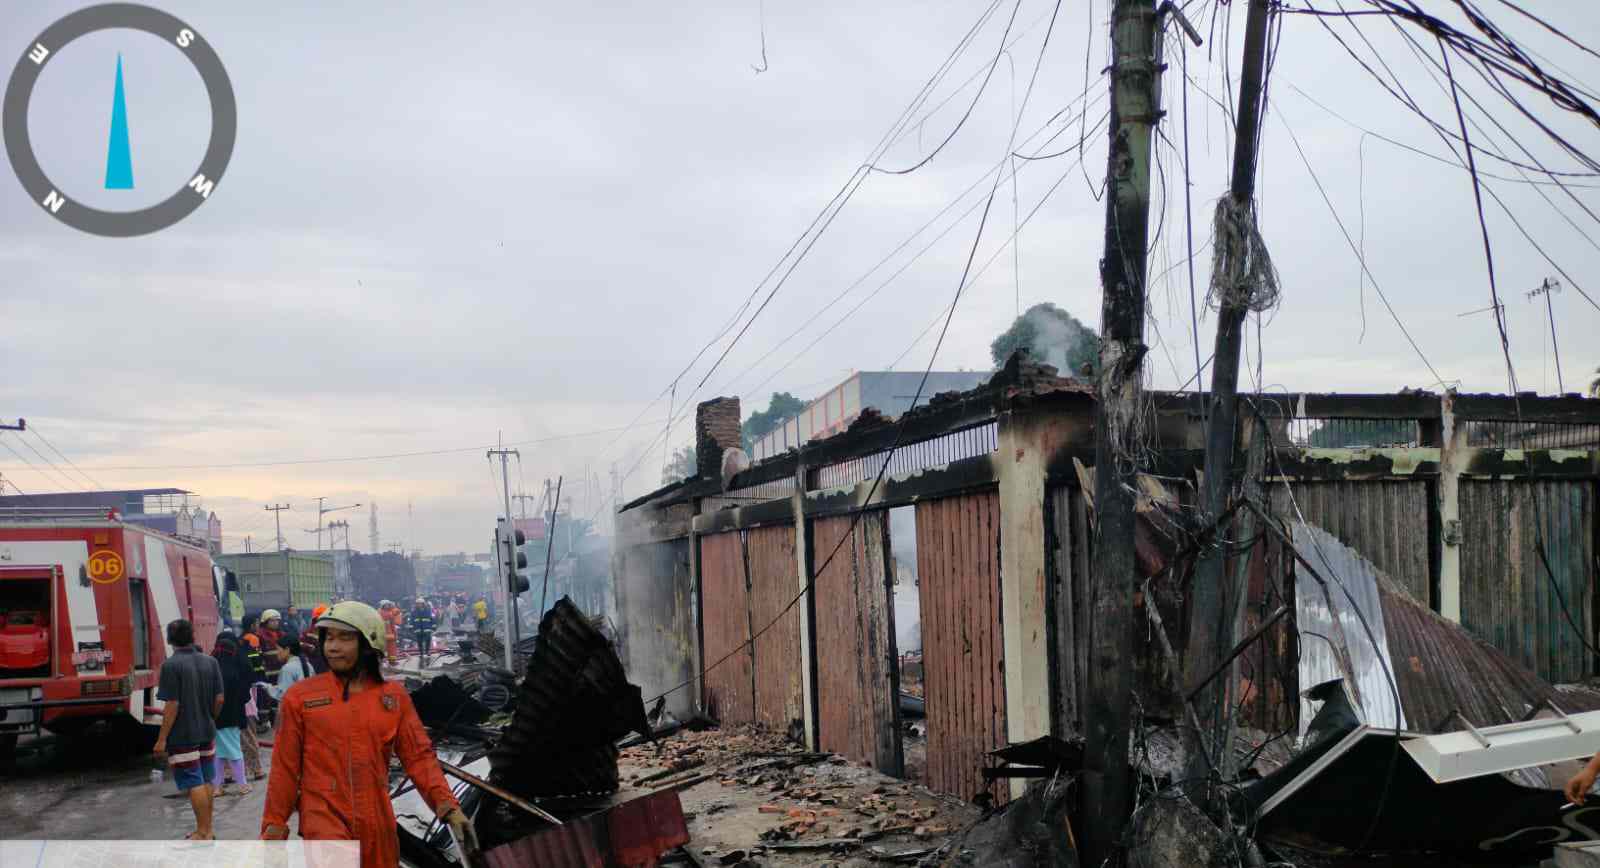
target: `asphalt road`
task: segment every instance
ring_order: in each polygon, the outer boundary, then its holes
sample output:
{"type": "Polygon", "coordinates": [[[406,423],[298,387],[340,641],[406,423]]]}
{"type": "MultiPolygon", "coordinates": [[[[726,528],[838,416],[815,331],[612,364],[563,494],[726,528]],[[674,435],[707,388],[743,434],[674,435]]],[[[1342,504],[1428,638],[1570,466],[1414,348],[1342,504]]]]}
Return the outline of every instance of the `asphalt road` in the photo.
{"type": "MultiPolygon", "coordinates": [[[[152,754],[133,754],[126,743],[101,730],[94,729],[73,738],[48,734],[18,744],[14,764],[0,767],[0,839],[99,840],[179,840],[195,826],[187,798],[177,795],[169,772],[161,784],[151,783],[150,770],[159,767],[152,754]]],[[[246,796],[223,796],[216,800],[214,824],[218,839],[250,839],[258,837],[266,780],[254,782],[254,792],[246,796]]],[[[270,750],[263,748],[263,766],[269,768],[270,750]]]]}

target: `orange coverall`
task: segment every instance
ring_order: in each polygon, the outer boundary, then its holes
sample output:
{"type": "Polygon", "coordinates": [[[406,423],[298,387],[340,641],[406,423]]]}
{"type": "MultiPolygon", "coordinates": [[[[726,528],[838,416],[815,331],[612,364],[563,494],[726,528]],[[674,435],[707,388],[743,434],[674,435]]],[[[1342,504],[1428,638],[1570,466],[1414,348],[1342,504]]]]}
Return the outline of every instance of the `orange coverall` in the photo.
{"type": "Polygon", "coordinates": [[[439,767],[432,745],[402,684],[391,681],[352,694],[347,702],[343,697],[343,685],[330,671],[295,683],[283,697],[262,824],[263,836],[270,825],[287,828],[290,813],[300,813],[300,837],[310,840],[359,840],[362,868],[393,868],[399,861],[399,842],[389,792],[388,770],[391,756],[396,754],[425,802],[438,813],[441,806],[459,806],[439,767]]]}
{"type": "Polygon", "coordinates": [[[402,615],[400,609],[396,608],[382,614],[386,633],[386,656],[390,663],[394,663],[397,659],[398,643],[398,632],[400,628],[402,615]]]}

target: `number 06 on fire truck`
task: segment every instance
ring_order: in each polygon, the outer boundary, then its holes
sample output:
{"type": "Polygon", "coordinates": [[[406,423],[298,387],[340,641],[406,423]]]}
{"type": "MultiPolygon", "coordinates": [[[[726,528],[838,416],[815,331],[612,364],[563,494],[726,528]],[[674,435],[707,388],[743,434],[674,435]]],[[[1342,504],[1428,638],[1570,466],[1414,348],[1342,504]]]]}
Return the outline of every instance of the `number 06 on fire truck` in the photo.
{"type": "Polygon", "coordinates": [[[115,511],[78,508],[32,509],[0,510],[0,756],[11,752],[20,736],[46,731],[71,734],[103,720],[145,747],[153,743],[160,727],[160,704],[156,700],[157,670],[171,650],[165,645],[165,624],[182,617],[193,622],[197,644],[208,650],[229,620],[217,601],[227,598],[229,575],[214,564],[203,541],[177,537],[121,520],[115,511]]]}

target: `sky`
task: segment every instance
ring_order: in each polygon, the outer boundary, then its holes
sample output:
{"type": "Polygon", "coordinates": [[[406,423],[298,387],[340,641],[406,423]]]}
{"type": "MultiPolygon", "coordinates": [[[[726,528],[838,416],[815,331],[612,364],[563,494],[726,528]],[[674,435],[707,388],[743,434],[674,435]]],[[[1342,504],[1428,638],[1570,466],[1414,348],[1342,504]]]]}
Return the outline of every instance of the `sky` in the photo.
{"type": "MultiPolygon", "coordinates": [[[[1037,0],[846,3],[567,4],[477,3],[469,14],[449,4],[225,4],[162,0],[219,52],[237,94],[239,137],[225,176],[205,205],[175,227],[133,239],[91,237],[48,218],[7,171],[0,178],[0,422],[26,416],[32,432],[0,434],[0,470],[10,491],[178,486],[223,518],[227,550],[271,543],[273,503],[291,503],[283,531],[291,546],[315,546],[316,497],[345,506],[356,548],[367,548],[369,505],[377,503],[381,544],[438,552],[485,551],[505,485],[483,452],[500,441],[514,448],[508,487],[536,494],[555,477],[580,518],[657,488],[666,451],[690,444],[695,401],[740,395],[747,416],[778,389],[811,398],[856,370],[989,369],[988,344],[1027,306],[1049,300],[1097,327],[1104,212],[1107,4],[1037,0]],[[820,234],[803,235],[980,19],[976,33],[876,165],[908,174],[870,173],[820,234]],[[935,356],[936,339],[970,253],[973,269],[935,356]]],[[[1258,178],[1262,234],[1281,277],[1281,304],[1251,325],[1244,386],[1275,390],[1392,392],[1406,387],[1506,392],[1508,380],[1492,315],[1489,286],[1469,175],[1383,139],[1447,157],[1441,137],[1376,84],[1314,18],[1288,16],[1273,69],[1258,178]]],[[[28,113],[35,152],[52,181],[85,202],[111,209],[144,207],[172,193],[199,162],[211,118],[199,76],[171,46],[148,34],[106,30],[65,47],[43,72],[28,113]],[[117,56],[123,64],[136,189],[102,189],[117,56]]],[[[1204,309],[1211,216],[1232,164],[1228,85],[1236,74],[1244,21],[1197,0],[1187,4],[1206,45],[1169,46],[1152,213],[1147,376],[1154,389],[1183,386],[1210,351],[1216,319],[1204,309]],[[1193,319],[1186,259],[1183,142],[1187,140],[1198,306],[1193,319]]],[[[1523,390],[1557,391],[1549,314],[1526,293],[1557,272],[1491,202],[1487,216],[1514,366],[1523,390]]],[[[1548,256],[1581,282],[1596,270],[1594,178],[1573,178],[1571,193],[1517,183],[1516,170],[1491,160],[1480,167],[1513,180],[1488,182],[1548,256]]],[[[1566,389],[1581,392],[1600,363],[1600,311],[1569,285],[1550,302],[1566,389]]],[[[1367,18],[1360,27],[1424,109],[1453,122],[1446,94],[1389,24],[1367,18]]],[[[1533,51],[1576,81],[1600,81],[1600,61],[1525,22],[1495,13],[1533,51]]],[[[21,56],[44,27],[84,2],[0,4],[0,43],[21,56]]],[[[1486,99],[1478,123],[1494,118],[1552,167],[1574,167],[1504,104],[1486,99]]],[[[1552,20],[1580,43],[1600,46],[1600,11],[1553,3],[1552,20]]],[[[1592,154],[1597,130],[1528,95],[1527,106],[1592,154]]]]}

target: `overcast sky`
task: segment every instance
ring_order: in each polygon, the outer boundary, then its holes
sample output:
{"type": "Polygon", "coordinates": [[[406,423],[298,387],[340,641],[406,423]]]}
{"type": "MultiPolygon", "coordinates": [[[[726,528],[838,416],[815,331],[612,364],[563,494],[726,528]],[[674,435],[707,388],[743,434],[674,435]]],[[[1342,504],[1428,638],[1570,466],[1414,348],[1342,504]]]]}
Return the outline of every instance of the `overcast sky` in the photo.
{"type": "MultiPolygon", "coordinates": [[[[104,487],[182,486],[222,515],[229,549],[273,535],[265,502],[292,502],[284,530],[293,545],[314,546],[315,502],[379,504],[382,539],[432,551],[484,550],[500,495],[481,448],[502,436],[522,450],[513,488],[565,474],[580,514],[607,508],[614,465],[630,499],[659,485],[666,417],[715,394],[742,395],[747,415],[775,389],[810,398],[855,370],[922,369],[955,289],[1019,109],[1015,151],[1060,157],[1026,162],[998,192],[973,267],[988,266],[963,294],[935,367],[987,369],[989,342],[1027,305],[1050,300],[1098,327],[1105,132],[1094,133],[1076,164],[1087,50],[1089,128],[1105,114],[1106,3],[1063,2],[1031,93],[1027,89],[1054,4],[1020,0],[1007,54],[978,94],[1014,6],[1003,0],[881,164],[906,168],[937,147],[978,97],[968,122],[928,166],[908,175],[870,175],[703,387],[694,389],[729,341],[715,344],[671,393],[672,380],[733,316],[988,7],[987,1],[640,4],[457,4],[228,4],[165,0],[221,54],[237,95],[240,135],[225,178],[205,206],[177,226],[135,240],[90,237],[47,218],[6,170],[0,184],[0,420],[20,417],[104,487]],[[449,449],[436,456],[256,467],[230,465],[449,449]],[[868,271],[954,200],[957,205],[875,273],[868,271]],[[848,288],[845,298],[780,347],[800,326],[848,288]],[[1003,246],[1035,207],[1015,250],[1003,246]]],[[[1259,329],[1264,388],[1387,392],[1436,384],[1394,320],[1402,321],[1440,377],[1470,391],[1505,391],[1506,376],[1491,315],[1489,290],[1467,174],[1361,133],[1310,99],[1381,135],[1444,156],[1442,140],[1373,83],[1314,19],[1295,15],[1284,23],[1261,164],[1262,230],[1283,279],[1283,302],[1259,329]],[[1395,313],[1358,282],[1359,265],[1290,141],[1292,128],[1395,313]]],[[[180,54],[152,36],[118,31],[83,38],[47,65],[31,105],[30,128],[43,168],[71,195],[107,208],[139,208],[170,195],[199,161],[210,120],[202,85],[180,54]],[[116,56],[123,58],[136,190],[101,190],[116,56]]],[[[1151,385],[1171,389],[1195,373],[1184,243],[1182,62],[1172,41],[1153,220],[1161,225],[1150,261],[1151,385]]],[[[1210,265],[1208,224],[1231,159],[1222,55],[1237,69],[1242,14],[1228,44],[1209,4],[1189,4],[1208,45],[1188,52],[1195,269],[1202,296],[1210,265]]],[[[1556,391],[1545,308],[1523,294],[1556,273],[1491,202],[1490,229],[1516,369],[1525,390],[1556,391]]],[[[1597,271],[1592,219],[1561,191],[1490,181],[1545,251],[1580,282],[1597,271]]],[[[1600,312],[1570,288],[1553,299],[1566,388],[1581,391],[1600,362],[1600,312]]],[[[1361,27],[1436,118],[1454,120],[1440,89],[1386,23],[1368,18],[1361,27]]],[[[34,466],[0,449],[0,474],[28,493],[68,487],[28,447],[67,467],[35,434],[0,436],[34,466]]],[[[46,25],[84,3],[29,2],[0,5],[0,40],[19,56],[46,25]]],[[[1578,80],[1600,82],[1599,62],[1521,22],[1506,22],[1536,50],[1578,80]]],[[[1585,44],[1600,44],[1600,12],[1552,2],[1548,14],[1585,44]]],[[[1598,134],[1529,95],[1528,105],[1593,153],[1598,134]]],[[[1575,178],[1574,197],[1594,208],[1594,178],[1575,178]]],[[[671,429],[670,446],[688,444],[693,410],[671,429]]],[[[1201,317],[1201,357],[1210,355],[1215,316],[1201,317]]],[[[343,513],[366,548],[366,511],[343,513]]],[[[1523,135],[1527,148],[1554,160],[1548,144],[1523,135]]],[[[1520,134],[1503,103],[1484,104],[1520,134]]]]}

